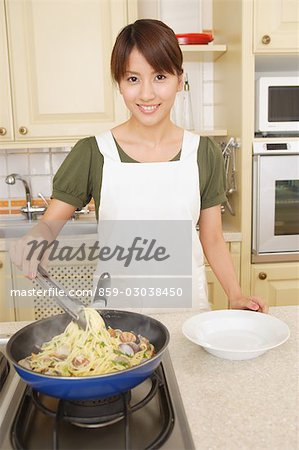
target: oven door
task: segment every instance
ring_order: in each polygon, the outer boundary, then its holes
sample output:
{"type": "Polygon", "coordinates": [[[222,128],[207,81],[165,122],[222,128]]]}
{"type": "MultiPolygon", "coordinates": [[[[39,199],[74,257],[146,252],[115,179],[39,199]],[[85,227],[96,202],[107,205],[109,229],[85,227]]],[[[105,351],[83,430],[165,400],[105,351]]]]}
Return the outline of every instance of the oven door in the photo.
{"type": "Polygon", "coordinates": [[[299,252],[299,155],[295,154],[289,155],[254,155],[254,162],[253,191],[253,253],[258,254],[267,254],[286,253],[295,254],[299,252]]]}

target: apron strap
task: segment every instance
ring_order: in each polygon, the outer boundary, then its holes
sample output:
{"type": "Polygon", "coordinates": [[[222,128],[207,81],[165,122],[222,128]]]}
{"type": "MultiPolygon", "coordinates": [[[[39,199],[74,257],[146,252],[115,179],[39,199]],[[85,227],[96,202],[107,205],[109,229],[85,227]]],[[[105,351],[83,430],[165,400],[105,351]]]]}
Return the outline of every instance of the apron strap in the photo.
{"type": "Polygon", "coordinates": [[[182,142],[181,160],[185,160],[191,156],[194,157],[195,161],[197,161],[197,151],[199,147],[200,137],[199,135],[190,132],[186,130],[184,130],[183,143],[182,142]]]}
{"type": "Polygon", "coordinates": [[[111,131],[109,130],[97,136],[96,135],[96,139],[100,153],[106,158],[119,162],[121,162],[118,150],[114,139],[111,131]]]}

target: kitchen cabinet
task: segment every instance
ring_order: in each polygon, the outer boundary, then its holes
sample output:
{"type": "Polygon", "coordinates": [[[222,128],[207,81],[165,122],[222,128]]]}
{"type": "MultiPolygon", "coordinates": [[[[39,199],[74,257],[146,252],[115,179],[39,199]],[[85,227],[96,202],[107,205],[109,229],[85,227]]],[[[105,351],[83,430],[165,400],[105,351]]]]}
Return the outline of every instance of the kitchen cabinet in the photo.
{"type": "MultiPolygon", "coordinates": [[[[206,275],[207,279],[208,289],[209,302],[211,303],[212,309],[228,309],[228,302],[227,297],[217,278],[208,264],[206,266],[206,275]]],[[[237,278],[240,283],[240,249],[241,245],[240,242],[229,242],[227,244],[233,263],[237,277],[237,278]]]]}
{"type": "Polygon", "coordinates": [[[257,53],[297,52],[299,49],[299,9],[298,0],[254,0],[254,51],[257,53]]]}
{"type": "Polygon", "coordinates": [[[1,105],[0,144],[12,140],[24,143],[39,141],[46,142],[75,140],[80,137],[94,134],[110,128],[127,118],[127,114],[120,95],[113,86],[110,74],[110,54],[116,35],[132,18],[129,14],[129,10],[135,4],[135,0],[100,0],[68,2],[59,2],[31,0],[0,0],[1,10],[0,21],[1,55],[1,105]]]}
{"type": "Polygon", "coordinates": [[[14,139],[13,125],[12,106],[11,102],[10,79],[9,69],[8,54],[7,36],[6,32],[5,13],[5,9],[4,0],[0,0],[0,53],[1,57],[0,72],[0,143],[10,141],[14,139]]]}
{"type": "Polygon", "coordinates": [[[10,294],[10,290],[12,289],[11,265],[8,253],[4,251],[0,251],[0,321],[15,321],[15,313],[13,299],[10,294]]]}
{"type": "Polygon", "coordinates": [[[293,262],[285,263],[278,263],[258,264],[252,265],[251,271],[252,283],[252,294],[260,296],[266,300],[270,306],[275,306],[298,305],[299,293],[299,263],[293,262]]]}
{"type": "Polygon", "coordinates": [[[266,270],[263,266],[252,267],[251,262],[252,224],[252,148],[255,137],[255,87],[257,60],[262,68],[261,72],[271,70],[273,66],[279,71],[287,70],[282,59],[276,59],[278,55],[285,53],[289,64],[293,67],[295,59],[292,54],[299,51],[298,36],[298,0],[213,0],[213,28],[216,42],[225,42],[227,46],[227,52],[214,63],[214,122],[223,123],[227,131],[228,136],[234,136],[239,138],[241,146],[236,155],[237,161],[236,170],[237,192],[231,197],[235,213],[234,217],[226,212],[223,217],[223,222],[242,232],[240,264],[240,278],[242,291],[245,295],[256,294],[269,299],[275,304],[293,303],[299,291],[295,287],[298,274],[294,268],[287,263],[271,264],[267,269],[267,277],[265,281],[258,279],[258,273],[266,270]],[[270,44],[261,44],[261,38],[265,35],[270,35],[271,39],[270,44]]]}

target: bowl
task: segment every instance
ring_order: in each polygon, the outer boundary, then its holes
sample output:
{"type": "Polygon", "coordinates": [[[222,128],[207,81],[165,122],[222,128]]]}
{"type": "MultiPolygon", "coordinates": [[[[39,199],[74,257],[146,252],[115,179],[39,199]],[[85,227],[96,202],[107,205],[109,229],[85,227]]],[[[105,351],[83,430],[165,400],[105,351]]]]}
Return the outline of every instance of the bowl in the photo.
{"type": "Polygon", "coordinates": [[[290,334],[288,326],[282,321],[268,314],[245,310],[218,310],[199,314],[190,318],[183,324],[182,331],[186,338],[196,344],[201,346],[208,352],[217,357],[232,360],[243,360],[255,358],[272,349],[284,343],[289,338],[290,334]]]}

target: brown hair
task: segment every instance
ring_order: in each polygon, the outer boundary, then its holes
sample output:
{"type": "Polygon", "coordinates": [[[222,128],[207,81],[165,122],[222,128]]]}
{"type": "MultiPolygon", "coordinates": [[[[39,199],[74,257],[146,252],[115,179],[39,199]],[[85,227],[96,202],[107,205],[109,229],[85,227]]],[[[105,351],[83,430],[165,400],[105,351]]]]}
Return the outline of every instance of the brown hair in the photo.
{"type": "Polygon", "coordinates": [[[181,50],[178,43],[177,39],[173,30],[161,21],[153,19],[140,19],[122,29],[117,37],[112,51],[111,60],[111,73],[114,80],[119,83],[124,76],[127,69],[127,65],[130,54],[134,47],[142,54],[149,64],[153,67],[155,71],[181,75],[183,72],[182,65],[183,59],[181,50]]]}

